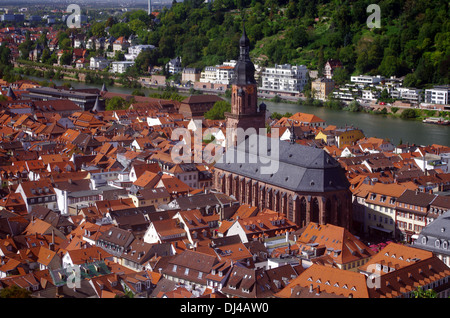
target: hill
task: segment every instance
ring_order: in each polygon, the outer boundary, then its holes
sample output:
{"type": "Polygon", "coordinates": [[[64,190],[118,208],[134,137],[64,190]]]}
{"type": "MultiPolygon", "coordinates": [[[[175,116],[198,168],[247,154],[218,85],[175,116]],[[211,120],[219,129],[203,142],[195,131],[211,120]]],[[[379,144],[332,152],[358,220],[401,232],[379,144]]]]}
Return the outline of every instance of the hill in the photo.
{"type": "Polygon", "coordinates": [[[136,33],[143,44],[152,44],[158,47],[158,51],[149,53],[137,61],[137,68],[145,71],[149,64],[162,64],[177,56],[181,56],[184,66],[201,68],[238,57],[238,43],[242,30],[243,15],[247,33],[252,45],[251,55],[255,62],[263,66],[283,63],[304,64],[309,68],[321,70],[327,59],[340,59],[346,69],[338,75],[343,79],[349,78],[351,74],[380,74],[386,76],[406,76],[404,85],[422,87],[432,84],[448,84],[450,64],[450,28],[448,3],[444,0],[382,0],[378,2],[381,12],[381,28],[369,29],[366,23],[371,12],[365,12],[373,0],[346,0],[338,1],[316,0],[235,0],[216,0],[210,4],[200,0],[187,0],[180,3],[174,1],[171,8],[162,10],[156,19],[149,20],[144,11],[125,13],[125,21],[107,21],[116,35],[136,33]]]}

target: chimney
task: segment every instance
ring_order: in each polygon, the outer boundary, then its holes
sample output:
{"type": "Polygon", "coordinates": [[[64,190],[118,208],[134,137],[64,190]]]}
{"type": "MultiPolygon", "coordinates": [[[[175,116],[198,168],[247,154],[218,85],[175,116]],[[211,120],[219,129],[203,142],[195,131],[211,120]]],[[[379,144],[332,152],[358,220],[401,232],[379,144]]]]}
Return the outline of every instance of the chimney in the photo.
{"type": "Polygon", "coordinates": [[[313,291],[313,284],[310,284],[309,287],[309,292],[312,293],[313,291]]]}

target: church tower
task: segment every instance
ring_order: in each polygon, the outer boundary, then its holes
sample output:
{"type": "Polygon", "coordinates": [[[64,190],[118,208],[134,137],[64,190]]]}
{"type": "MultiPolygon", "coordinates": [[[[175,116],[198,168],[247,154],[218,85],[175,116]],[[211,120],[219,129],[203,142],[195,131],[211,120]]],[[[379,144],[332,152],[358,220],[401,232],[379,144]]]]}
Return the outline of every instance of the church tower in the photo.
{"type": "Polygon", "coordinates": [[[257,83],[255,79],[255,69],[254,65],[250,59],[249,52],[250,43],[245,31],[245,25],[240,40],[240,55],[234,69],[234,77],[232,82],[231,113],[225,113],[227,132],[227,147],[235,146],[241,141],[236,134],[237,129],[241,127],[244,131],[250,128],[254,128],[258,134],[260,128],[265,128],[266,105],[262,103],[258,109],[257,103],[257,83]],[[229,136],[230,132],[233,135],[229,136]]]}

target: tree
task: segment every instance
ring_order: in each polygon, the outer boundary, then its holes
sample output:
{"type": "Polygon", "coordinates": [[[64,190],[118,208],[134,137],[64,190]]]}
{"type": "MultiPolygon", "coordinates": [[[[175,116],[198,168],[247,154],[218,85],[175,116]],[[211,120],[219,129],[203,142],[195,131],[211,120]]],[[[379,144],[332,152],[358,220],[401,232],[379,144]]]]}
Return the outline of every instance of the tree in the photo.
{"type": "Polygon", "coordinates": [[[0,291],[0,298],[31,298],[31,292],[26,289],[19,287],[16,285],[12,285],[12,286],[5,288],[0,291]]]}
{"type": "Polygon", "coordinates": [[[72,55],[70,51],[68,52],[64,52],[60,58],[60,65],[70,65],[72,61],[72,55]]]}
{"type": "Polygon", "coordinates": [[[209,111],[205,113],[204,117],[207,119],[216,120],[225,119],[225,117],[224,113],[227,112],[231,112],[231,104],[226,101],[217,101],[209,111]]]}
{"type": "Polygon", "coordinates": [[[159,51],[158,49],[154,49],[152,50],[144,50],[139,53],[135,60],[135,66],[139,74],[148,74],[149,68],[154,66],[158,64],[159,55],[159,51]]]}
{"type": "Polygon", "coordinates": [[[333,74],[333,78],[334,82],[338,85],[342,85],[346,83],[347,83],[350,78],[349,72],[348,72],[346,68],[341,67],[337,67],[339,68],[334,69],[333,74]]]}
{"type": "Polygon", "coordinates": [[[141,96],[145,97],[145,93],[143,92],[139,89],[134,89],[131,95],[136,96],[141,96]]]}
{"type": "Polygon", "coordinates": [[[346,108],[348,111],[353,112],[359,112],[361,109],[361,105],[356,101],[352,101],[346,108]]]}
{"type": "Polygon", "coordinates": [[[414,291],[413,290],[414,298],[438,298],[438,297],[437,293],[433,290],[431,289],[423,290],[423,288],[424,287],[420,286],[414,291]]]}
{"type": "Polygon", "coordinates": [[[378,69],[380,73],[386,77],[390,77],[398,74],[399,69],[399,65],[398,58],[392,55],[387,55],[389,56],[384,56],[384,57],[378,69]]]}
{"type": "Polygon", "coordinates": [[[10,59],[11,57],[11,51],[8,47],[7,45],[0,45],[0,64],[5,66],[7,65],[11,65],[10,59]]]}
{"type": "Polygon", "coordinates": [[[401,118],[406,119],[412,119],[417,117],[418,116],[416,110],[414,109],[409,108],[404,110],[403,111],[400,116],[401,118]]]}
{"type": "Polygon", "coordinates": [[[123,98],[119,96],[115,96],[110,99],[106,100],[106,105],[105,109],[108,110],[115,110],[126,109],[128,106],[126,102],[123,98]]]}
{"type": "Polygon", "coordinates": [[[118,38],[122,36],[128,38],[132,33],[132,31],[128,25],[129,24],[123,23],[116,23],[118,24],[114,24],[110,29],[109,32],[113,37],[118,38]]]}
{"type": "Polygon", "coordinates": [[[105,27],[105,23],[94,23],[90,29],[91,32],[93,36],[100,38],[100,37],[104,37],[106,36],[105,27]]]}
{"type": "Polygon", "coordinates": [[[324,55],[324,50],[323,46],[321,46],[318,53],[318,60],[317,65],[318,73],[318,77],[322,77],[323,75],[324,68],[325,64],[324,55]]]}
{"type": "Polygon", "coordinates": [[[72,44],[70,39],[68,38],[64,38],[60,43],[59,41],[60,45],[59,43],[59,48],[62,50],[68,50],[70,49],[72,44]]]}

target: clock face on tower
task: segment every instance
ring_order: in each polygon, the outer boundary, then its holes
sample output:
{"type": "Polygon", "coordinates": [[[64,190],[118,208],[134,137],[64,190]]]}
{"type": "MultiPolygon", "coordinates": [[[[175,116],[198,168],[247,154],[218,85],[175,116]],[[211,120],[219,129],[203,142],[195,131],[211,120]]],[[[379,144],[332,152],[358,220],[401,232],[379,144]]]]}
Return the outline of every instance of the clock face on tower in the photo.
{"type": "Polygon", "coordinates": [[[247,89],[247,93],[249,94],[253,94],[254,92],[254,87],[252,86],[248,86],[247,89]]]}

